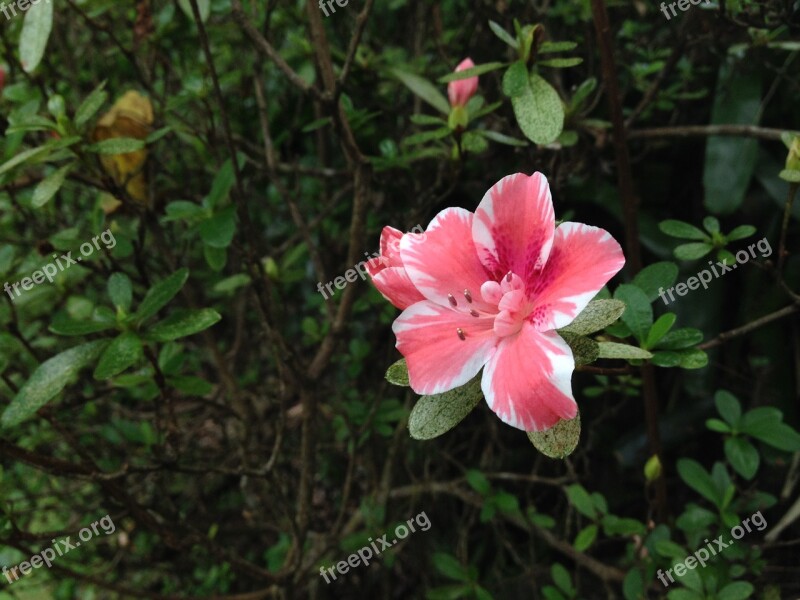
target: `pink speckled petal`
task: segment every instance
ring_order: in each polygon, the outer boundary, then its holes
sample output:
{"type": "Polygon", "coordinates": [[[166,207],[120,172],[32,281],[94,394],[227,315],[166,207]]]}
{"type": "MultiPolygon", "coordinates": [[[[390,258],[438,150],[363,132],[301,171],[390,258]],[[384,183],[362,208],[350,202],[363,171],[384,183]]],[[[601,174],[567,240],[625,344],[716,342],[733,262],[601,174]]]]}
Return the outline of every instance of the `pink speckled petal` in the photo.
{"type": "Polygon", "coordinates": [[[537,172],[531,176],[517,174],[504,177],[488,191],[477,208],[472,227],[472,235],[480,259],[487,271],[493,274],[493,279],[497,281],[510,271],[527,282],[542,268],[549,254],[553,239],[555,222],[553,205],[547,180],[543,174],[537,172]]]}
{"type": "Polygon", "coordinates": [[[527,293],[536,308],[535,325],[541,331],[560,328],[569,324],[586,306],[597,293],[624,265],[625,259],[617,241],[605,230],[579,223],[565,222],[556,229],[555,240],[547,263],[539,276],[528,283],[527,293]]]}
{"type": "Polygon", "coordinates": [[[574,367],[574,361],[570,347],[554,332],[539,332],[527,321],[518,334],[503,339],[487,363],[482,376],[482,390],[489,406],[503,422],[526,431],[539,431],[553,427],[560,419],[572,419],[577,413],[577,406],[571,392],[571,377],[574,367]]]}

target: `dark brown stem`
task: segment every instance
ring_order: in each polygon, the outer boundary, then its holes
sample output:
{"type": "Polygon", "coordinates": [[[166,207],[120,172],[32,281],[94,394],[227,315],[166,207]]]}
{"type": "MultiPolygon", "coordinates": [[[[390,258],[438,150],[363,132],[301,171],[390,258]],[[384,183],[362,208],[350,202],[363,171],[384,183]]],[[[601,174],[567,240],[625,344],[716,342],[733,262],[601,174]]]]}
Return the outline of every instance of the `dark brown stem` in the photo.
{"type": "Polygon", "coordinates": [[[731,339],[741,336],[770,323],[800,311],[800,304],[794,304],[764,316],[743,326],[721,333],[715,338],[697,346],[698,349],[705,350],[719,345],[731,339]]]}
{"type": "MultiPolygon", "coordinates": [[[[617,167],[618,184],[623,207],[626,241],[626,254],[631,273],[635,274],[642,269],[642,260],[638,232],[638,199],[635,193],[622,108],[622,100],[615,68],[611,28],[604,0],[591,0],[592,12],[600,51],[601,65],[608,98],[610,115],[612,123],[617,167]]],[[[650,450],[652,454],[658,456],[663,465],[659,430],[657,421],[658,411],[657,390],[654,367],[650,365],[643,365],[642,370],[644,404],[650,450]]],[[[665,479],[663,475],[656,480],[656,514],[659,521],[664,520],[667,504],[665,479]]]]}
{"type": "Polygon", "coordinates": [[[785,246],[788,228],[790,223],[792,208],[795,197],[800,186],[796,183],[791,183],[789,187],[788,196],[786,201],[781,230],[777,264],[777,272],[782,278],[783,266],[786,256],[786,246],[785,246]]]}
{"type": "Polygon", "coordinates": [[[767,128],[750,125],[700,125],[696,126],[682,126],[639,129],[631,130],[628,134],[628,139],[644,139],[677,137],[681,138],[692,137],[725,136],[733,136],[752,137],[758,139],[780,141],[784,130],[767,128]]]}

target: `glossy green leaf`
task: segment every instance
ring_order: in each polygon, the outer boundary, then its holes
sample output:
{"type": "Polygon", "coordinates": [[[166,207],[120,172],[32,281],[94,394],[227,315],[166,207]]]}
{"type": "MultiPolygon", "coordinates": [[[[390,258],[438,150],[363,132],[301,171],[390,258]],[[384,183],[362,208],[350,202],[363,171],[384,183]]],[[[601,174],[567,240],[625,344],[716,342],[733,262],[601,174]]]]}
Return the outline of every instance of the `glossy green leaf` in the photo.
{"type": "Polygon", "coordinates": [[[483,74],[497,70],[504,67],[506,63],[498,62],[492,62],[473,66],[473,67],[456,72],[455,71],[438,79],[439,83],[448,83],[454,81],[466,79],[472,77],[479,76],[483,74]]]}
{"type": "Polygon", "coordinates": [[[31,417],[43,406],[61,392],[71,379],[77,375],[79,371],[94,362],[108,343],[107,340],[89,342],[62,352],[40,364],[5,409],[0,420],[0,424],[6,428],[16,426],[31,417]]]}
{"type": "Polygon", "coordinates": [[[683,239],[710,241],[710,236],[698,228],[690,224],[677,220],[669,219],[659,222],[659,229],[664,233],[670,236],[683,239]]]}
{"type": "Polygon", "coordinates": [[[109,296],[111,300],[112,304],[126,312],[129,310],[132,300],[132,285],[129,277],[120,271],[111,275],[108,281],[107,287],[109,296]]]}
{"type": "Polygon", "coordinates": [[[158,322],[146,331],[146,337],[151,340],[161,342],[171,341],[198,333],[212,326],[221,320],[221,316],[214,309],[181,309],[177,310],[164,320],[158,322]]]}
{"type": "Polygon", "coordinates": [[[734,470],[747,480],[753,479],[759,467],[760,457],[758,451],[747,441],[741,437],[733,437],[726,440],[724,446],[725,455],[734,470]]]}
{"type": "Polygon", "coordinates": [[[677,259],[686,261],[699,259],[708,254],[714,249],[712,245],[704,243],[688,243],[677,246],[674,250],[674,255],[677,259]]]}
{"type": "Polygon", "coordinates": [[[182,268],[177,271],[167,278],[160,282],[152,286],[139,306],[135,315],[137,322],[142,322],[155,315],[158,311],[169,303],[178,293],[182,289],[188,278],[189,274],[188,269],[182,268]]]}
{"type": "Polygon", "coordinates": [[[653,323],[653,316],[651,303],[646,294],[639,287],[629,284],[621,284],[614,293],[614,299],[625,302],[626,308],[621,317],[621,319],[629,328],[638,341],[642,343],[645,339],[653,323]]]}
{"type": "Polygon", "coordinates": [[[104,351],[99,360],[94,372],[94,378],[98,380],[104,380],[109,379],[121,373],[127,369],[139,363],[143,357],[143,347],[141,341],[138,336],[131,332],[125,332],[113,340],[104,351]]]}
{"type": "Polygon", "coordinates": [[[145,142],[142,140],[124,137],[117,137],[104,140],[88,146],[86,148],[88,151],[100,154],[110,155],[123,154],[139,151],[145,147],[145,142]]]}
{"type": "Polygon", "coordinates": [[[24,70],[29,73],[33,72],[42,60],[51,33],[53,21],[53,3],[49,1],[40,1],[36,4],[30,5],[25,14],[22,29],[19,40],[19,57],[24,70]]]}
{"type": "Polygon", "coordinates": [[[442,94],[437,87],[427,80],[417,75],[399,70],[394,68],[391,73],[398,79],[416,95],[443,114],[449,114],[450,110],[450,106],[448,101],[442,94]]]}
{"type": "Polygon", "coordinates": [[[31,205],[35,208],[40,208],[46,204],[59,190],[62,186],[73,165],[69,164],[55,171],[39,183],[34,190],[33,196],[31,200],[31,205]]]}

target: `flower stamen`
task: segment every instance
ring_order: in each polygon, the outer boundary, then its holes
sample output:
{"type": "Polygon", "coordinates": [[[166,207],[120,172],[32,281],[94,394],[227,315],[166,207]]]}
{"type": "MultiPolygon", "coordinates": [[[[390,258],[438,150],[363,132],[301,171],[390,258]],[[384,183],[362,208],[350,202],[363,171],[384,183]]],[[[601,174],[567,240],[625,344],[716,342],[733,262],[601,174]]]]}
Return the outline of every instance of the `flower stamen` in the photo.
{"type": "Polygon", "coordinates": [[[463,341],[465,341],[466,337],[462,329],[460,328],[458,328],[456,329],[458,337],[463,341]]]}
{"type": "Polygon", "coordinates": [[[452,294],[448,294],[448,300],[452,307],[456,307],[457,306],[457,302],[453,295],[452,294]]]}

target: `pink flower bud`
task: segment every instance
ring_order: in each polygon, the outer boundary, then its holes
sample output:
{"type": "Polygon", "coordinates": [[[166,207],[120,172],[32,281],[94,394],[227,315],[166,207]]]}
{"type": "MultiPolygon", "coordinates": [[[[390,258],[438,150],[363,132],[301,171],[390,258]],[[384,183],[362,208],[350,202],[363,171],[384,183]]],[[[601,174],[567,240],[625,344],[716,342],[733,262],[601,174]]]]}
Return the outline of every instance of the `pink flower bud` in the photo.
{"type": "MultiPolygon", "coordinates": [[[[477,92],[478,86],[478,77],[474,76],[469,78],[450,82],[448,85],[448,95],[451,106],[465,106],[471,97],[477,92]]],[[[466,58],[458,65],[455,71],[459,72],[476,66],[470,58],[466,58]]]]}

